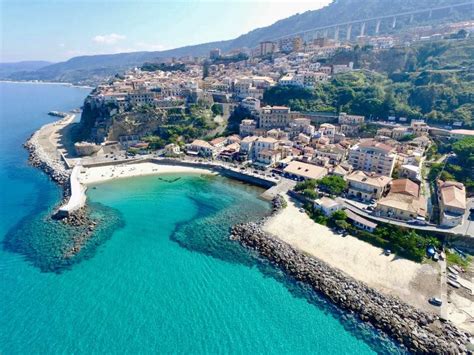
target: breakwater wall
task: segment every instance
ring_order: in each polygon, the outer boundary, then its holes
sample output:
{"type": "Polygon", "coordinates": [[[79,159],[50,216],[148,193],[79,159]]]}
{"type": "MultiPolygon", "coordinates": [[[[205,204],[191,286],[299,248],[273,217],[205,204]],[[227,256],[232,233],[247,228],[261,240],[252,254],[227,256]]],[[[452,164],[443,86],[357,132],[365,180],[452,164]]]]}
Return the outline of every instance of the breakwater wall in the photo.
{"type": "Polygon", "coordinates": [[[43,147],[38,142],[39,131],[36,131],[27,141],[24,146],[29,153],[29,163],[33,166],[38,168],[45,172],[53,181],[62,186],[65,186],[69,178],[70,172],[66,167],[62,159],[56,159],[52,157],[44,151],[43,147]]]}
{"type": "Polygon", "coordinates": [[[335,305],[348,312],[356,314],[362,321],[368,322],[388,335],[414,353],[425,354],[468,354],[465,344],[469,341],[469,335],[456,328],[452,323],[441,321],[438,316],[421,311],[407,304],[395,297],[384,295],[323,262],[315,258],[308,256],[261,229],[261,223],[249,223],[234,226],[231,230],[231,239],[236,240],[250,249],[254,250],[272,263],[279,267],[290,276],[297,280],[311,285],[313,289],[331,300],[335,305]]]}

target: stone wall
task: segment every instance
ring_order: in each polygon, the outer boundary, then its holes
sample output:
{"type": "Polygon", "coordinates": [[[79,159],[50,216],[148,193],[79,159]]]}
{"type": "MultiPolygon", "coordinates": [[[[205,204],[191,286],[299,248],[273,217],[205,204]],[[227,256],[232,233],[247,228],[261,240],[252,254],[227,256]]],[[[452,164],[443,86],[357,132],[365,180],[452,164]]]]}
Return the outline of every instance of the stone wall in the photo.
{"type": "Polygon", "coordinates": [[[231,239],[236,240],[245,246],[256,251],[296,280],[307,283],[312,286],[314,290],[325,296],[337,306],[346,311],[355,314],[363,321],[371,323],[374,327],[381,330],[414,353],[427,354],[464,354],[468,352],[465,346],[469,339],[469,335],[456,328],[452,323],[441,321],[438,316],[426,313],[415,308],[394,297],[384,295],[338,270],[319,260],[306,255],[262,230],[261,223],[249,223],[234,226],[231,231],[231,239]]]}

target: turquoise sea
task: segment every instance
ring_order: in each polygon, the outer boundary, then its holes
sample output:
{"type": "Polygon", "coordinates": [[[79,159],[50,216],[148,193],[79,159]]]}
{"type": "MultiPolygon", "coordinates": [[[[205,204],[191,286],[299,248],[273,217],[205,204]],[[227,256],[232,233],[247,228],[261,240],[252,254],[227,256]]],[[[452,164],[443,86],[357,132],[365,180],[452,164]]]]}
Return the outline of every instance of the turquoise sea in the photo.
{"type": "Polygon", "coordinates": [[[87,191],[93,215],[102,221],[100,229],[75,258],[64,258],[64,251],[71,241],[71,231],[48,218],[50,211],[61,196],[59,189],[40,172],[27,165],[27,153],[20,145],[36,128],[54,119],[45,114],[50,110],[65,110],[78,107],[89,91],[85,89],[53,85],[0,83],[0,240],[1,305],[0,316],[0,350],[1,354],[112,353],[258,353],[291,354],[302,353],[338,354],[401,353],[399,348],[369,327],[340,312],[305,286],[296,283],[228,238],[228,228],[235,223],[256,219],[269,214],[270,206],[258,198],[261,190],[217,176],[176,175],[144,177],[100,184],[87,191]]]}

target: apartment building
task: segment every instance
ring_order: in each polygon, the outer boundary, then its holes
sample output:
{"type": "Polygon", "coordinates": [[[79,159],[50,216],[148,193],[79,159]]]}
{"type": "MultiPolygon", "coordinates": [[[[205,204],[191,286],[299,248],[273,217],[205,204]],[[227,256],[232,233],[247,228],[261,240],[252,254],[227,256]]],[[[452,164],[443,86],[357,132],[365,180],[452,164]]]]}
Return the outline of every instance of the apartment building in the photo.
{"type": "Polygon", "coordinates": [[[394,148],[383,143],[372,140],[368,140],[352,146],[349,151],[349,155],[348,160],[355,170],[361,170],[365,172],[371,172],[391,177],[395,164],[397,155],[394,148]]]}
{"type": "Polygon", "coordinates": [[[140,91],[136,92],[132,92],[127,95],[127,101],[132,105],[143,105],[145,104],[152,105],[154,104],[155,94],[154,92],[144,91],[140,91]]]}
{"type": "Polygon", "coordinates": [[[261,109],[259,120],[259,127],[264,129],[281,128],[285,128],[289,125],[290,121],[290,109],[285,106],[266,106],[261,109]]]}
{"type": "Polygon", "coordinates": [[[260,53],[263,57],[265,55],[274,53],[277,49],[277,44],[271,41],[263,41],[261,42],[260,43],[260,53]]]}

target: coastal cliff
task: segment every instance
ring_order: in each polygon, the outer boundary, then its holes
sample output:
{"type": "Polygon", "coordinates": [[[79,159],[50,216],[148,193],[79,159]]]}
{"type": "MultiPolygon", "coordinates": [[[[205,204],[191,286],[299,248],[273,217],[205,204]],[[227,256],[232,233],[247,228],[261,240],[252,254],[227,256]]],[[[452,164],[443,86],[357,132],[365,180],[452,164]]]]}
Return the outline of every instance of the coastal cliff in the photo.
{"type": "Polygon", "coordinates": [[[362,321],[370,323],[376,328],[381,330],[414,353],[427,354],[465,354],[469,353],[465,345],[469,340],[469,335],[456,328],[452,323],[441,321],[438,316],[426,313],[415,308],[394,297],[384,295],[338,270],[315,258],[310,257],[262,230],[261,223],[247,223],[234,226],[231,230],[231,239],[238,241],[243,245],[257,252],[261,256],[280,268],[293,278],[311,285],[314,290],[322,294],[343,310],[357,315],[362,321]]]}

